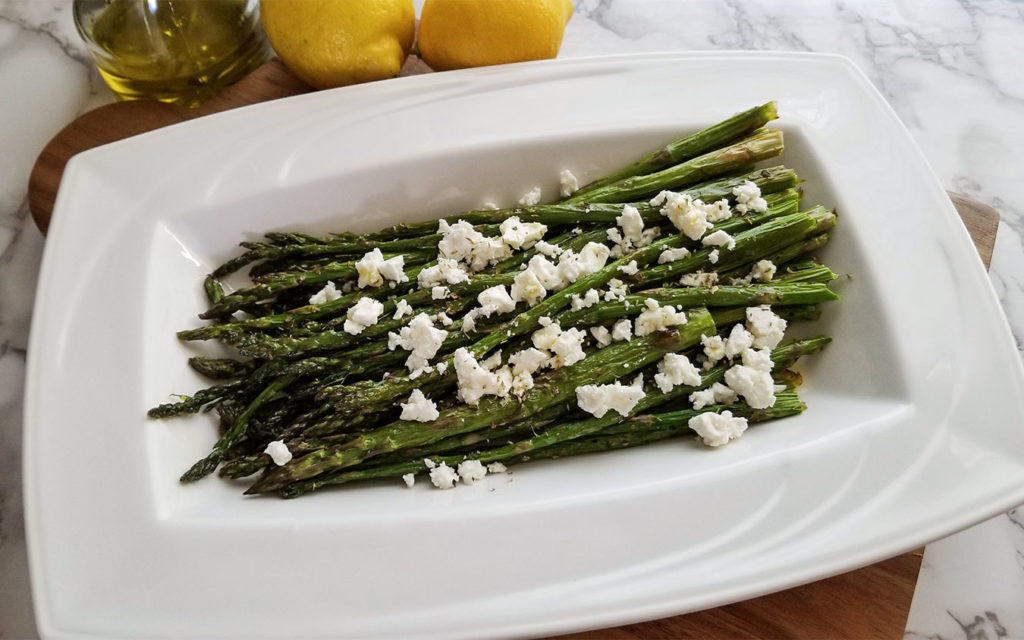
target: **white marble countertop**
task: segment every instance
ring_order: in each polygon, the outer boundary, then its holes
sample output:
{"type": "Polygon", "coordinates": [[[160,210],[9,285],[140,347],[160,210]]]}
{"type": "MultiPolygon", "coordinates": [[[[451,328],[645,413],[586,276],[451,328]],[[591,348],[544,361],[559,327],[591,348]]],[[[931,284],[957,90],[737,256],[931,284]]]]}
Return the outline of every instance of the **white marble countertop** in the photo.
{"type": "MultiPolygon", "coordinates": [[[[561,57],[644,51],[726,49],[819,51],[847,55],[868,74],[910,129],[946,188],[991,204],[1003,214],[990,275],[1019,344],[1024,337],[1024,182],[1019,177],[1019,147],[1024,138],[1024,4],[1014,0],[848,0],[843,2],[747,0],[576,0],[576,12],[567,29],[561,57]]],[[[0,0],[0,117],[3,121],[0,161],[0,639],[35,638],[23,528],[20,473],[23,380],[32,304],[43,242],[28,214],[25,186],[36,155],[52,135],[79,114],[112,99],[87,57],[71,22],[70,0],[0,0]]],[[[924,640],[1024,638],[1024,512],[1015,510],[927,547],[905,637],[924,640]]]]}

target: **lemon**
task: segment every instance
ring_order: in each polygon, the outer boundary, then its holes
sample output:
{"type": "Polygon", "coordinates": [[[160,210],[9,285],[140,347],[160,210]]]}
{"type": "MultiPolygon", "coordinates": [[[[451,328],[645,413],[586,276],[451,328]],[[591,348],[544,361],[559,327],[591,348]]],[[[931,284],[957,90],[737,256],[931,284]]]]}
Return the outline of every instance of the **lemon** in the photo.
{"type": "Polygon", "coordinates": [[[261,0],[260,7],[263,27],[274,50],[289,69],[310,86],[322,89],[393,77],[398,74],[411,48],[415,33],[415,16],[413,0],[261,0]]]}
{"type": "Polygon", "coordinates": [[[436,71],[550,58],[554,58],[559,51],[565,27],[573,11],[571,0],[426,0],[423,6],[420,21],[418,47],[421,58],[436,71]]]}

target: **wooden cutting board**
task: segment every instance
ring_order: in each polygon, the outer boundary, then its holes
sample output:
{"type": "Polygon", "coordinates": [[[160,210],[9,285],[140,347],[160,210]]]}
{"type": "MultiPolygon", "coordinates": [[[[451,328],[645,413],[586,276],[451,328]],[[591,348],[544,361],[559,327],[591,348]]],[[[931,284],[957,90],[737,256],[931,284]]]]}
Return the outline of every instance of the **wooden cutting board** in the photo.
{"type": "MultiPolygon", "coordinates": [[[[635,640],[697,638],[716,640],[747,638],[818,638],[849,639],[902,637],[920,565],[923,550],[918,550],[851,572],[770,595],[696,613],[649,622],[565,636],[572,639],[635,640]]],[[[151,130],[223,110],[306,92],[312,90],[294,77],[276,60],[271,61],[199,108],[191,110],[155,102],[120,102],[88,112],[63,129],[42,151],[30,176],[29,205],[35,222],[44,234],[48,227],[57,190],[65,164],[77,152],[151,130]]],[[[999,218],[993,208],[955,193],[949,194],[972,237],[985,267],[989,267],[999,218]]],[[[430,71],[413,57],[402,71],[405,76],[430,71]]]]}

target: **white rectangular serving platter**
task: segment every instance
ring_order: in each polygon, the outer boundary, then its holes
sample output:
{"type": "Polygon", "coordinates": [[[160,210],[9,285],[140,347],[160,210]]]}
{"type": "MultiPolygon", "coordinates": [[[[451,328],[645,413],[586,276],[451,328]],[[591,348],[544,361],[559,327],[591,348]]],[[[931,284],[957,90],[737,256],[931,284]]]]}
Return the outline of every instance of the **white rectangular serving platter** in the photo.
{"type": "Polygon", "coordinates": [[[83,153],[67,165],[46,249],[31,335],[25,409],[25,504],[34,598],[40,632],[47,638],[375,638],[529,636],[613,625],[711,607],[811,581],[906,551],[1024,502],[1024,377],[1007,325],[978,257],[948,198],[907,131],[868,80],[846,59],[828,55],[781,53],[674,53],[545,62],[419,76],[300,96],[196,120],[83,153]],[[211,416],[150,422],[146,409],[206,384],[186,366],[191,351],[173,333],[198,324],[202,276],[235,252],[237,243],[271,229],[370,230],[400,221],[427,219],[493,202],[511,205],[534,184],[553,196],[560,169],[570,168],[584,183],[673,138],[770,99],[777,99],[788,147],[783,160],[805,179],[806,203],[837,207],[841,221],[823,258],[844,277],[835,284],[845,300],[828,306],[816,329],[836,338],[827,351],[803,363],[805,414],[755,429],[722,450],[707,450],[688,438],[633,450],[515,467],[512,474],[450,491],[387,482],[324,491],[293,501],[242,497],[243,486],[213,478],[185,487],[176,478],[215,441],[211,416]]]}

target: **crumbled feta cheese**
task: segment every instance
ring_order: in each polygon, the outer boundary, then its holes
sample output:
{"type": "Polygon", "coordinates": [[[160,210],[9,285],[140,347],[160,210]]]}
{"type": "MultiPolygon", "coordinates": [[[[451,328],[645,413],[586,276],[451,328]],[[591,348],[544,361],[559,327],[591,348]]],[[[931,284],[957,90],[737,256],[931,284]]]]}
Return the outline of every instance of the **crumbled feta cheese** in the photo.
{"type": "Polygon", "coordinates": [[[748,405],[756,410],[770,407],[775,404],[774,383],[770,371],[764,371],[742,364],[730,367],[725,373],[724,379],[726,384],[745,400],[748,405]]]}
{"type": "Polygon", "coordinates": [[[734,325],[725,343],[724,350],[725,357],[732,358],[742,353],[753,345],[754,336],[741,324],[734,325]]]}
{"type": "Polygon", "coordinates": [[[522,223],[518,217],[512,216],[501,222],[499,226],[502,239],[511,249],[528,249],[542,239],[548,228],[543,224],[535,222],[522,223]]]}
{"type": "Polygon", "coordinates": [[[556,265],[552,264],[544,255],[534,255],[530,260],[528,264],[528,270],[533,272],[544,287],[549,291],[557,291],[565,287],[568,284],[556,265]]]}
{"type": "Polygon", "coordinates": [[[633,334],[632,329],[632,323],[627,317],[616,322],[613,326],[611,336],[614,341],[630,341],[633,334]]]}
{"type": "Polygon", "coordinates": [[[666,191],[663,191],[650,202],[653,206],[661,205],[661,214],[669,218],[673,225],[692,240],[699,240],[712,225],[707,218],[707,212],[699,199],[695,200],[689,195],[666,191]]]}
{"type": "Polygon", "coordinates": [[[525,269],[517,274],[510,289],[510,294],[513,300],[517,302],[524,301],[531,307],[537,304],[546,297],[547,291],[537,276],[535,272],[529,269],[525,269]]]}
{"type": "Polygon", "coordinates": [[[502,355],[502,350],[500,349],[484,360],[480,361],[480,366],[489,371],[492,371],[501,365],[502,355]]]}
{"type": "Polygon", "coordinates": [[[718,282],[718,274],[715,272],[699,272],[689,273],[682,276],[679,281],[680,285],[695,287],[710,287],[715,286],[718,282]]]}
{"type": "Polygon", "coordinates": [[[405,363],[410,373],[427,366],[430,358],[434,357],[448,335],[447,331],[435,328],[429,316],[425,313],[420,313],[412,319],[408,325],[402,328],[398,334],[391,331],[388,335],[388,346],[390,350],[400,347],[411,352],[405,363]]]}
{"type": "Polygon", "coordinates": [[[661,331],[687,322],[686,314],[682,311],[677,312],[673,306],[669,305],[663,307],[655,300],[648,297],[645,301],[646,309],[637,318],[635,322],[635,332],[637,336],[647,335],[656,331],[661,331]]]}
{"type": "Polygon", "coordinates": [[[322,289],[308,299],[309,304],[314,305],[320,305],[341,298],[342,294],[338,290],[334,282],[328,281],[322,289]]]}
{"type": "Polygon", "coordinates": [[[727,199],[721,199],[713,203],[701,203],[707,215],[708,221],[713,223],[725,220],[732,217],[732,212],[727,199]]]}
{"type": "Polygon", "coordinates": [[[684,354],[669,353],[659,362],[658,369],[659,373],[654,376],[655,385],[664,393],[669,393],[674,387],[679,385],[696,386],[701,385],[701,376],[698,370],[684,354]]]}
{"type": "Polygon", "coordinates": [[[512,366],[513,374],[518,375],[524,373],[529,374],[533,374],[537,372],[549,357],[547,353],[536,348],[528,348],[512,354],[509,358],[508,363],[512,366]]]}
{"type": "Polygon", "coordinates": [[[615,277],[607,282],[609,289],[604,295],[604,301],[624,301],[629,292],[628,285],[615,277]]]}
{"type": "Polygon", "coordinates": [[[292,460],[293,456],[291,452],[283,440],[276,440],[269,443],[263,452],[271,457],[275,465],[282,466],[286,464],[292,460]]]}
{"type": "Polygon", "coordinates": [[[732,190],[737,202],[735,209],[740,213],[746,213],[747,211],[764,212],[767,210],[767,202],[761,196],[761,192],[758,186],[752,181],[746,180],[741,184],[732,190]]]}
{"type": "Polygon", "coordinates": [[[787,325],[786,321],[772,312],[769,305],[762,305],[758,307],[750,307],[746,308],[747,328],[754,336],[753,347],[757,348],[766,347],[773,350],[782,339],[787,325]]]}
{"type": "Polygon", "coordinates": [[[584,385],[576,388],[577,403],[579,408],[598,418],[602,417],[610,410],[614,410],[622,416],[628,416],[645,394],[642,388],[623,385],[617,381],[613,384],[597,385],[584,385]]]}
{"type": "Polygon", "coordinates": [[[579,227],[574,227],[571,231],[573,234],[578,236],[583,234],[584,233],[583,229],[579,227]]]}
{"type": "Polygon", "coordinates": [[[712,264],[716,264],[718,261],[720,256],[719,249],[715,249],[710,251],[708,255],[708,259],[712,264]]]}
{"type": "Polygon", "coordinates": [[[406,299],[399,299],[397,303],[393,319],[398,320],[407,315],[412,315],[413,309],[406,299]]]}
{"type": "Polygon", "coordinates": [[[482,463],[477,460],[470,459],[462,462],[458,465],[458,473],[461,479],[465,484],[469,485],[484,479],[488,472],[488,470],[482,463]]]}
{"type": "Polygon", "coordinates": [[[728,250],[731,250],[735,248],[736,243],[735,239],[724,230],[718,230],[704,236],[701,241],[702,246],[711,246],[724,247],[728,250]]]}
{"type": "Polygon", "coordinates": [[[465,348],[458,348],[454,354],[454,367],[458,377],[459,397],[467,404],[474,406],[478,405],[481,397],[488,395],[493,395],[501,397],[507,396],[511,386],[512,376],[510,369],[504,368],[498,372],[487,371],[465,348]],[[509,376],[500,375],[503,371],[507,372],[509,376]]]}
{"type": "Polygon", "coordinates": [[[736,392],[726,385],[716,381],[711,387],[690,394],[689,399],[694,409],[698,410],[710,405],[736,402],[738,399],[736,392]]]}
{"type": "Polygon", "coordinates": [[[436,265],[422,269],[419,274],[417,280],[421,289],[425,289],[440,285],[446,284],[451,285],[470,281],[470,276],[456,260],[448,258],[439,258],[436,265]]]}
{"type": "Polygon", "coordinates": [[[561,255],[558,265],[558,269],[567,284],[575,282],[581,277],[594,273],[604,267],[610,255],[610,249],[601,243],[588,242],[578,254],[569,250],[564,251],[561,255]]]}
{"type": "Polygon", "coordinates": [[[494,474],[507,473],[507,466],[500,462],[493,462],[487,465],[487,469],[489,473],[494,474]]]}
{"type": "Polygon", "coordinates": [[[537,205],[542,200],[542,191],[539,186],[535,186],[524,194],[518,201],[520,205],[529,206],[537,205]]]}
{"type": "Polygon", "coordinates": [[[603,326],[598,325],[590,328],[591,333],[597,342],[599,347],[604,347],[610,345],[612,341],[611,333],[609,329],[603,326]]]}
{"type": "Polygon", "coordinates": [[[534,245],[534,249],[538,252],[551,258],[556,258],[564,251],[559,245],[553,244],[540,240],[534,245]]]}
{"type": "Polygon", "coordinates": [[[451,292],[448,287],[440,286],[435,286],[431,288],[431,296],[433,300],[438,300],[445,299],[451,296],[451,292]]]}
{"type": "Polygon", "coordinates": [[[746,418],[740,417],[735,417],[727,410],[720,413],[710,412],[702,413],[689,419],[688,424],[689,428],[695,431],[706,445],[714,447],[722,446],[734,439],[739,438],[748,426],[746,418]]]}
{"type": "Polygon", "coordinates": [[[591,306],[600,301],[600,292],[596,289],[593,288],[586,291],[583,296],[576,294],[571,294],[571,308],[574,312],[591,306]]]}
{"type": "Polygon", "coordinates": [[[423,458],[423,462],[427,469],[434,469],[436,466],[436,464],[432,459],[428,458],[423,458]]]}
{"type": "Polygon", "coordinates": [[[567,197],[573,194],[579,189],[579,185],[577,177],[568,169],[563,169],[560,173],[560,195],[563,197],[567,197]]]}
{"type": "Polygon", "coordinates": [[[623,205],[622,213],[616,217],[617,228],[607,230],[607,236],[616,246],[612,251],[612,255],[619,257],[635,248],[644,246],[652,241],[657,236],[657,232],[645,233],[643,220],[638,210],[633,205],[623,205]]]}
{"type": "Polygon", "coordinates": [[[383,314],[384,305],[380,302],[374,299],[366,297],[361,297],[357,301],[347,312],[347,318],[343,325],[344,331],[352,335],[357,335],[370,326],[376,325],[382,312],[383,314]]]}
{"type": "Polygon", "coordinates": [[[670,248],[666,249],[659,255],[658,264],[663,264],[683,259],[691,255],[691,252],[685,248],[682,247],[678,248],[670,248]]]}
{"type": "Polygon", "coordinates": [[[553,363],[553,368],[559,368],[563,366],[569,366],[584,359],[586,356],[582,346],[586,336],[584,332],[576,328],[571,328],[561,332],[552,345],[551,350],[555,356],[553,363]]]}
{"type": "Polygon", "coordinates": [[[625,265],[620,266],[618,270],[623,273],[627,275],[635,275],[639,270],[636,260],[632,260],[625,265]]]}
{"type": "Polygon", "coordinates": [[[448,367],[448,365],[444,362],[440,362],[435,367],[438,374],[444,374],[448,367]]]}
{"type": "Polygon", "coordinates": [[[400,403],[401,410],[400,419],[421,422],[432,422],[438,419],[439,413],[435,403],[424,395],[420,389],[414,389],[408,399],[406,403],[400,403]]]}
{"type": "Polygon", "coordinates": [[[706,357],[705,368],[711,368],[717,362],[725,357],[725,344],[723,338],[718,335],[707,336],[702,334],[701,341],[703,348],[703,352],[706,357]]]}
{"type": "Polygon", "coordinates": [[[443,312],[439,312],[432,317],[436,322],[440,322],[444,326],[451,326],[455,321],[447,315],[447,314],[443,312]]]}
{"type": "Polygon", "coordinates": [[[741,357],[742,364],[759,371],[770,373],[773,369],[774,365],[771,358],[771,350],[767,348],[754,349],[748,348],[742,352],[741,357]]]}
{"type": "Polygon", "coordinates": [[[465,220],[460,220],[450,225],[444,220],[440,220],[438,232],[444,236],[438,244],[439,258],[447,258],[466,263],[472,271],[478,271],[511,255],[511,250],[501,237],[486,237],[465,220]]]}
{"type": "Polygon", "coordinates": [[[412,488],[415,483],[415,473],[407,473],[402,475],[402,479],[405,484],[408,488],[412,488]]]}
{"type": "Polygon", "coordinates": [[[380,249],[375,248],[363,256],[355,265],[358,275],[358,288],[364,288],[368,286],[375,287],[381,286],[387,280],[395,283],[408,281],[408,277],[404,272],[404,256],[396,256],[385,260],[380,249]]]}
{"type": "Polygon", "coordinates": [[[756,280],[762,282],[768,282],[773,279],[777,269],[776,265],[769,260],[764,259],[759,261],[753,266],[749,277],[753,280],[756,280]]]}
{"type": "Polygon", "coordinates": [[[477,297],[477,302],[481,305],[481,314],[487,317],[496,312],[499,313],[508,313],[514,311],[516,303],[512,298],[504,285],[496,285],[481,292],[477,297]]]}
{"type": "Polygon", "coordinates": [[[457,471],[447,466],[445,462],[441,462],[440,464],[430,470],[429,475],[434,486],[440,489],[449,489],[453,488],[460,478],[457,471]]]}

